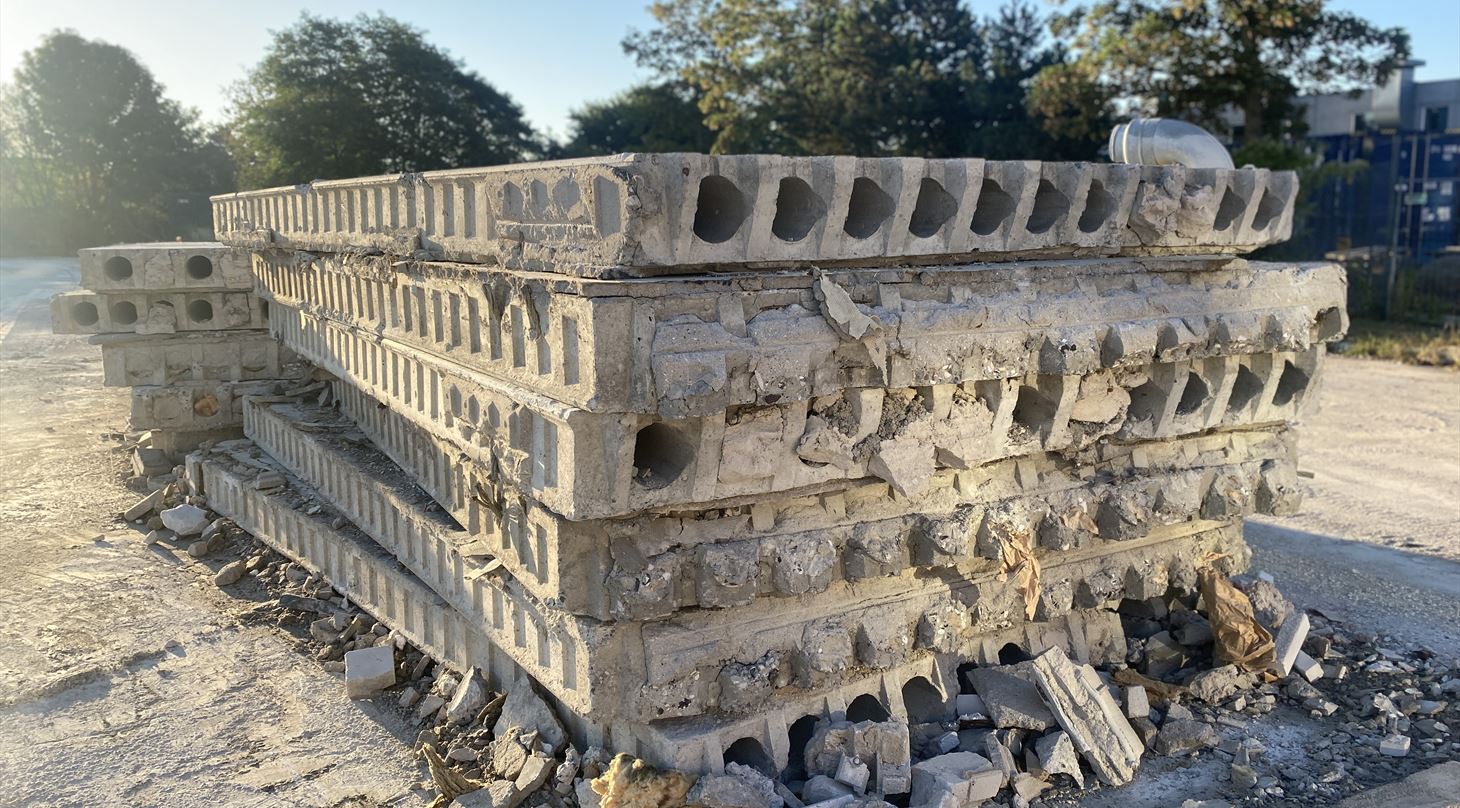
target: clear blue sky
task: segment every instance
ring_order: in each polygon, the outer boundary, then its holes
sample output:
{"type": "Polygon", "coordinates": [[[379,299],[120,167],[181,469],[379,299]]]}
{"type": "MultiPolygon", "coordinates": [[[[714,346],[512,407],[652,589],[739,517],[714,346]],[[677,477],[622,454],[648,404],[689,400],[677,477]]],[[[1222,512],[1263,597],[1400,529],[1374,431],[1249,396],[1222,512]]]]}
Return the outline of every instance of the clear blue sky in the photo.
{"type": "MultiPolygon", "coordinates": [[[[0,75],[8,82],[22,54],[53,28],[67,28],[127,47],[156,74],[171,97],[199,110],[208,121],[222,119],[225,87],[243,76],[269,40],[269,30],[288,26],[305,7],[319,16],[340,17],[383,11],[426,30],[428,37],[519,102],[533,126],[566,135],[568,112],[586,101],[607,97],[645,77],[621,51],[620,42],[629,29],[651,27],[644,0],[425,0],[411,3],[394,0],[317,0],[304,4],[263,0],[224,2],[165,0],[0,0],[0,75]]],[[[1422,80],[1460,77],[1460,0],[1333,0],[1332,7],[1353,11],[1382,26],[1402,26],[1412,34],[1415,56],[1428,64],[1417,75],[1422,80]]],[[[999,2],[971,2],[977,13],[989,13],[999,2]]]]}

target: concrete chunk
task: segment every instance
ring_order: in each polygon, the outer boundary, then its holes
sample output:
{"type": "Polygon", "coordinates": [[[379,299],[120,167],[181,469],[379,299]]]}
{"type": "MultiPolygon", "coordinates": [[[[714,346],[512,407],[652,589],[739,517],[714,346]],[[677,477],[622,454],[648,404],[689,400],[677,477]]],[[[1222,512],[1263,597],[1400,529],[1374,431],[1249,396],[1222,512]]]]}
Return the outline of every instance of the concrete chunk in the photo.
{"type": "Polygon", "coordinates": [[[1016,727],[1038,731],[1043,731],[1054,725],[1055,717],[1041,697],[1039,689],[1025,671],[1016,672],[1015,665],[993,668],[975,668],[969,673],[977,694],[982,699],[996,727],[1016,727]]]}
{"type": "Polygon", "coordinates": [[[182,504],[163,511],[160,515],[165,527],[175,532],[179,536],[185,537],[201,534],[209,524],[206,511],[194,505],[188,504],[182,504]]]}
{"type": "Polygon", "coordinates": [[[1084,788],[1084,778],[1074,746],[1066,732],[1056,731],[1037,739],[1033,745],[1041,767],[1049,774],[1067,774],[1074,779],[1079,787],[1084,788]]]}
{"type": "Polygon", "coordinates": [[[1004,776],[985,758],[972,752],[957,752],[938,756],[914,765],[912,771],[912,786],[909,803],[914,806],[947,804],[958,805],[975,805],[996,795],[1004,782],[1004,776]],[[953,803],[941,803],[947,797],[953,798],[953,803]]]}
{"type": "Polygon", "coordinates": [[[396,680],[393,648],[387,645],[354,650],[346,653],[344,657],[346,691],[350,698],[355,699],[369,697],[380,690],[393,686],[396,680]]]}
{"type": "Polygon", "coordinates": [[[1143,745],[1092,667],[1073,665],[1062,649],[1056,645],[1033,660],[1032,667],[1039,689],[1059,723],[1102,782],[1108,785],[1121,785],[1133,779],[1143,751],[1143,745]]]}
{"type": "Polygon", "coordinates": [[[1275,653],[1274,671],[1281,676],[1287,676],[1291,671],[1309,631],[1309,621],[1306,614],[1300,611],[1287,618],[1283,623],[1274,639],[1275,653]]]}

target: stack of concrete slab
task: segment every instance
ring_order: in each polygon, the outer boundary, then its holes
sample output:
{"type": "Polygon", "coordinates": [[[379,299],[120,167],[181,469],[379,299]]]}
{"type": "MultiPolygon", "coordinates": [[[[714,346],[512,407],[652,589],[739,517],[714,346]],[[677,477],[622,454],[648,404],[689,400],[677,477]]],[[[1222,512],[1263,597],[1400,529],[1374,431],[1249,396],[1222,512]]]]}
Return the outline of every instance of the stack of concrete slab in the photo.
{"type": "Polygon", "coordinates": [[[59,294],[51,300],[53,331],[68,334],[90,334],[103,351],[104,385],[131,387],[131,429],[151,433],[150,442],[164,468],[171,468],[171,460],[205,440],[241,436],[245,395],[278,392],[282,381],[292,383],[310,368],[268,334],[268,305],[254,293],[249,253],[214,243],[165,243],[125,244],[79,251],[82,290],[59,294]]]}
{"type": "Polygon", "coordinates": [[[252,447],[234,446],[194,461],[213,506],[333,581],[428,649],[508,683],[531,680],[579,740],[691,771],[721,771],[729,761],[813,777],[846,761],[807,741],[829,719],[889,721],[849,734],[846,746],[872,767],[864,788],[889,795],[911,789],[907,726],[954,714],[963,666],[995,662],[1009,644],[1033,653],[1059,646],[1078,662],[1122,662],[1126,647],[1112,604],[1194,587],[1199,569],[1244,566],[1243,515],[1291,512],[1298,496],[1291,424],[1314,394],[1326,342],[1343,335],[1345,278],[1334,265],[1253,263],[1238,256],[1287,237],[1297,185],[1292,174],[1263,171],[948,160],[627,155],[611,158],[327,182],[214,198],[215,227],[222,243],[252,250],[255,279],[279,340],[338,379],[327,396],[254,398],[244,408],[252,447]],[[278,467],[353,524],[344,532],[300,514],[250,481],[278,467]]]}

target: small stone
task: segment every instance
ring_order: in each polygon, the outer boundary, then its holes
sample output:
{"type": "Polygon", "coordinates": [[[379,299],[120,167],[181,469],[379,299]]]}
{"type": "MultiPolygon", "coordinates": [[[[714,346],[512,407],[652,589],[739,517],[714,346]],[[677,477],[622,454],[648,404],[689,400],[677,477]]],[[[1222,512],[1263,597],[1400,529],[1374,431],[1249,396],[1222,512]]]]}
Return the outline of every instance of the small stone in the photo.
{"type": "Polygon", "coordinates": [[[1285,620],[1274,639],[1275,655],[1273,670],[1280,676],[1286,676],[1290,673],[1309,631],[1309,619],[1305,613],[1297,612],[1285,620]]]}
{"type": "Polygon", "coordinates": [[[1231,780],[1235,788],[1245,790],[1249,790],[1257,786],[1258,776],[1253,768],[1247,765],[1242,765],[1235,763],[1231,767],[1231,780]]]}
{"type": "Polygon", "coordinates": [[[552,707],[539,696],[528,679],[520,678],[510,688],[497,723],[498,727],[520,727],[528,731],[536,731],[541,742],[549,754],[556,755],[567,743],[567,733],[552,707]]]}
{"type": "Polygon", "coordinates": [[[1188,682],[1188,688],[1193,697],[1207,704],[1217,704],[1252,684],[1252,677],[1248,674],[1244,673],[1235,665],[1227,665],[1200,673],[1188,682]]]}
{"type": "Polygon", "coordinates": [[[938,751],[938,754],[945,754],[954,751],[958,748],[959,742],[958,734],[955,730],[944,733],[936,738],[934,744],[938,751]]]}
{"type": "Polygon", "coordinates": [[[238,560],[225,565],[213,577],[214,584],[220,587],[232,585],[240,580],[243,576],[245,572],[245,561],[238,560]]]}
{"type": "Polygon", "coordinates": [[[413,687],[406,687],[400,695],[399,702],[400,706],[407,709],[413,707],[421,698],[421,694],[413,687]]]}
{"type": "Polygon", "coordinates": [[[144,544],[150,546],[158,543],[173,534],[157,529],[152,529],[146,536],[144,540],[144,544]]]}
{"type": "Polygon", "coordinates": [[[1084,788],[1084,780],[1075,748],[1067,733],[1062,731],[1057,731],[1037,739],[1033,745],[1041,768],[1050,774],[1065,774],[1071,776],[1080,788],[1084,788]]]}
{"type": "Polygon", "coordinates": [[[1220,739],[1211,726],[1201,721],[1182,719],[1173,720],[1167,717],[1155,739],[1153,750],[1159,754],[1169,756],[1177,755],[1217,745],[1220,739]]]}
{"type": "Polygon", "coordinates": [[[1012,787],[1017,797],[1023,800],[1026,805],[1044,791],[1049,788],[1050,784],[1028,773],[1021,773],[1014,780],[1012,787]]]}
{"type": "Polygon", "coordinates": [[[801,793],[802,800],[809,805],[826,801],[853,794],[851,787],[825,775],[818,774],[808,779],[802,788],[801,793]]]}
{"type": "Polygon", "coordinates": [[[524,764],[514,783],[520,793],[527,794],[538,790],[548,778],[557,762],[552,758],[540,754],[530,756],[524,764]]]}
{"type": "Polygon", "coordinates": [[[1391,734],[1382,739],[1379,746],[1380,753],[1386,756],[1395,757],[1406,757],[1409,753],[1411,740],[1408,736],[1397,734],[1391,734]]]}
{"type": "Polygon", "coordinates": [[[162,511],[160,515],[165,527],[184,537],[198,535],[208,526],[209,522],[206,511],[193,505],[184,504],[162,511]]]}
{"type": "Polygon", "coordinates": [[[1146,657],[1145,672],[1147,676],[1156,679],[1162,679],[1178,670],[1185,665],[1189,658],[1187,650],[1173,639],[1168,632],[1161,632],[1146,639],[1146,657]]]}
{"type": "Polygon", "coordinates": [[[1130,685],[1123,689],[1126,717],[1131,718],[1146,717],[1150,715],[1149,697],[1144,687],[1137,685],[1130,685]]]}
{"type": "Polygon", "coordinates": [[[395,684],[395,667],[393,650],[388,647],[377,647],[348,652],[345,656],[345,665],[346,691],[350,698],[364,698],[395,684]]]}
{"type": "Polygon", "coordinates": [[[852,788],[855,793],[860,794],[865,793],[867,784],[870,777],[870,768],[856,756],[843,753],[840,758],[836,770],[835,779],[840,782],[852,788]]]}
{"type": "Polygon", "coordinates": [[[1004,783],[1003,773],[994,768],[991,762],[976,753],[956,752],[928,759],[913,766],[910,805],[976,805],[995,796],[1004,783]],[[951,797],[952,803],[944,802],[951,797]]]}
{"type": "Polygon", "coordinates": [[[437,713],[445,704],[446,700],[439,695],[431,694],[423,697],[419,703],[417,709],[417,720],[423,720],[437,713]]]}
{"type": "Polygon", "coordinates": [[[469,747],[459,746],[450,750],[445,757],[449,760],[460,762],[476,762],[478,758],[477,752],[469,747]]]}
{"type": "MultiPolygon", "coordinates": [[[[448,720],[459,723],[471,721],[486,702],[486,691],[475,668],[471,668],[457,687],[447,708],[448,720]]],[[[373,643],[373,639],[361,638],[373,643]]]]}
{"type": "Polygon", "coordinates": [[[1306,653],[1300,650],[1296,654],[1293,666],[1293,670],[1311,683],[1323,678],[1323,666],[1306,653]]]}

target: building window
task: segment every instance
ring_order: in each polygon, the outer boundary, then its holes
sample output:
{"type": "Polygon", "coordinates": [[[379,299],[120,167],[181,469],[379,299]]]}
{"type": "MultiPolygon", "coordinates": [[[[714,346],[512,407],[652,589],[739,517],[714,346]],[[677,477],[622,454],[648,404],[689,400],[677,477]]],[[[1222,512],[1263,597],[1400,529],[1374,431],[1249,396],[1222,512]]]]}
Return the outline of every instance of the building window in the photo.
{"type": "Polygon", "coordinates": [[[1367,132],[1369,128],[1370,118],[1366,112],[1352,115],[1352,123],[1351,132],[1354,134],[1363,134],[1367,132]]]}
{"type": "Polygon", "coordinates": [[[1443,132],[1449,128],[1449,107],[1444,105],[1439,107],[1427,107],[1424,111],[1424,132],[1443,132]]]}

